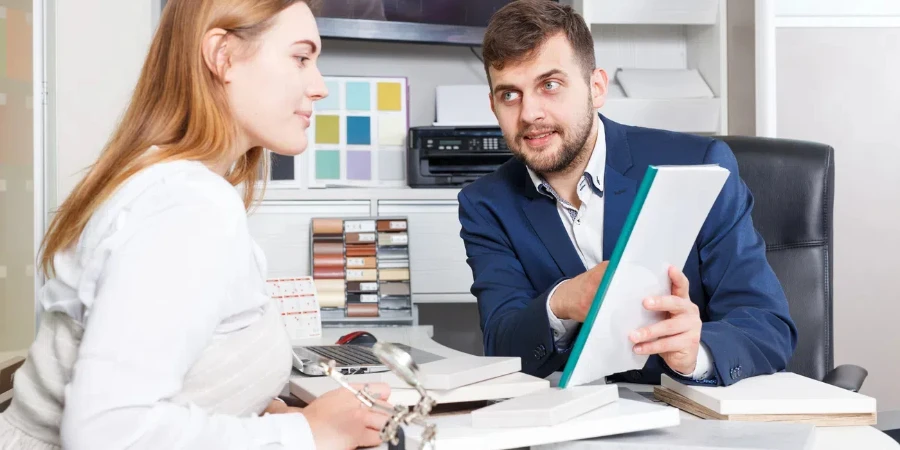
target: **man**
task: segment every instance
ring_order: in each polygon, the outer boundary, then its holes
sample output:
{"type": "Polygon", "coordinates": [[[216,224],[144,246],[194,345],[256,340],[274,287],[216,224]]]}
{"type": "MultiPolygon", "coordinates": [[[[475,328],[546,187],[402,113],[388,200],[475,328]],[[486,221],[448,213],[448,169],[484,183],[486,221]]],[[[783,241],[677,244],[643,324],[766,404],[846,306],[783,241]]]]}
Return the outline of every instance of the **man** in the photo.
{"type": "Polygon", "coordinates": [[[544,0],[519,0],[496,12],[485,35],[483,51],[492,108],[515,158],[462,190],[458,197],[461,231],[474,277],[472,291],[478,300],[486,355],[521,356],[523,371],[543,378],[564,367],[579,327],[586,315],[648,165],[719,164],[731,173],[701,230],[684,267],[671,269],[672,296],[642,300],[645,308],[666,313],[663,321],[630,334],[634,352],[651,356],[642,370],[610,376],[607,381],[658,383],[664,372],[684,383],[730,385],[741,379],[784,369],[796,345],[796,328],[789,316],[785,295],[765,256],[764,242],[751,223],[752,196],[739,176],[735,157],[724,142],[692,135],[620,125],[595,112],[604,104],[608,81],[605,71],[595,68],[592,37],[586,24],[570,7],[544,0]]]}

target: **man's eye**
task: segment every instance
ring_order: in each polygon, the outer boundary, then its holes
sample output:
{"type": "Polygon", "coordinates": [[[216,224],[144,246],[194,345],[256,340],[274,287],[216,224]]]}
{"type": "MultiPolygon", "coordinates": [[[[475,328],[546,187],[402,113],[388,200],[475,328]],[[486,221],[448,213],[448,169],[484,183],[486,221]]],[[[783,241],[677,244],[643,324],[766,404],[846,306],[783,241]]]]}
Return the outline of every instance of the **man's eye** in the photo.
{"type": "Polygon", "coordinates": [[[560,85],[560,83],[555,81],[547,81],[544,86],[548,90],[553,90],[557,89],[560,85]]]}
{"type": "Polygon", "coordinates": [[[504,101],[510,101],[514,100],[518,97],[518,93],[512,91],[508,91],[503,94],[503,97],[504,101]]]}

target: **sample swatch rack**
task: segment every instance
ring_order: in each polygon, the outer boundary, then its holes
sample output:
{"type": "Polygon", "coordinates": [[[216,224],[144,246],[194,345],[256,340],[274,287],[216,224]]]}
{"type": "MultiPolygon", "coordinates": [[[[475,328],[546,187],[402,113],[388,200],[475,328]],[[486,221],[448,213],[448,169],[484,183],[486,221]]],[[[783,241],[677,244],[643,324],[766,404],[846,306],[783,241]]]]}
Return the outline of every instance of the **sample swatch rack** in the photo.
{"type": "Polygon", "coordinates": [[[324,323],[384,319],[410,318],[412,314],[408,224],[406,217],[371,217],[367,218],[313,218],[310,229],[311,257],[310,264],[324,323]]]}

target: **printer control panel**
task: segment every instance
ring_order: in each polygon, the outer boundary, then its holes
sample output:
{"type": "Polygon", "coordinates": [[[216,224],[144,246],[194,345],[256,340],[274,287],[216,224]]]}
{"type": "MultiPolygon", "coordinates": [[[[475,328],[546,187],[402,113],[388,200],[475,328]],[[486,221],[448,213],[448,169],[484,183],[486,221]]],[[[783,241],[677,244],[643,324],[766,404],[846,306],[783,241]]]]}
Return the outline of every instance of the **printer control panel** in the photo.
{"type": "Polygon", "coordinates": [[[444,150],[463,151],[467,152],[472,151],[508,151],[506,141],[501,137],[462,137],[458,138],[452,137],[430,137],[423,140],[422,148],[429,150],[444,150]]]}

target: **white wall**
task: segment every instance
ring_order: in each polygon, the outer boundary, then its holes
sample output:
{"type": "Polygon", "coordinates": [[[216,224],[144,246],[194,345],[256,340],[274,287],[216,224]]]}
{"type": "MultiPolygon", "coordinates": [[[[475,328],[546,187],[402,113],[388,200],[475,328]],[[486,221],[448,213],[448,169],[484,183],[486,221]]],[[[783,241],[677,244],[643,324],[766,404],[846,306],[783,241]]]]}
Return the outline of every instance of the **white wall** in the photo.
{"type": "MultiPolygon", "coordinates": [[[[900,372],[900,360],[897,356],[900,345],[900,293],[897,289],[896,255],[900,253],[900,236],[896,231],[900,216],[900,179],[895,172],[900,163],[900,145],[895,137],[900,111],[900,89],[895,80],[900,70],[900,28],[830,26],[841,22],[844,18],[830,18],[820,27],[811,22],[801,27],[780,27],[776,36],[777,62],[777,137],[805,139],[826,143],[835,147],[834,276],[835,364],[860,364],[870,372],[861,392],[877,397],[879,410],[900,410],[900,391],[895,384],[900,372]]],[[[793,9],[798,15],[831,15],[834,10],[793,9]]],[[[859,12],[872,13],[871,8],[863,7],[859,12]]],[[[897,8],[884,8],[885,16],[897,8]]]]}
{"type": "Polygon", "coordinates": [[[5,67],[0,68],[0,363],[9,356],[8,352],[27,348],[34,338],[34,248],[28,236],[33,235],[34,202],[35,192],[33,188],[34,134],[35,129],[33,91],[33,49],[35,42],[32,38],[35,29],[40,31],[40,21],[35,22],[32,12],[34,7],[32,0],[0,0],[0,22],[5,33],[3,46],[5,67]]]}
{"type": "Polygon", "coordinates": [[[55,86],[50,86],[50,95],[54,97],[56,122],[54,139],[56,143],[55,159],[57,188],[55,199],[51,192],[51,207],[58,205],[69,193],[83,175],[83,171],[96,159],[127,105],[151,40],[154,22],[154,4],[158,7],[158,1],[148,0],[111,1],[107,0],[57,0],[55,7],[55,56],[55,86]]]}

